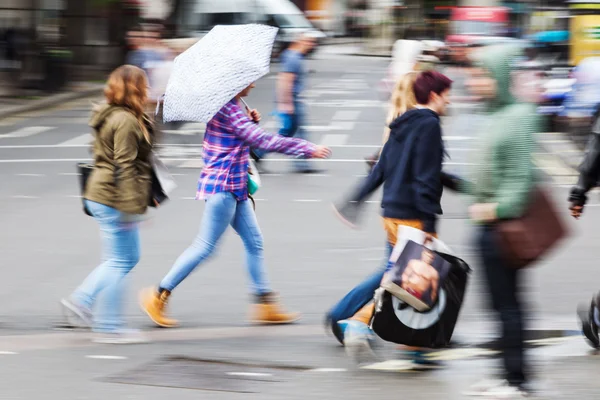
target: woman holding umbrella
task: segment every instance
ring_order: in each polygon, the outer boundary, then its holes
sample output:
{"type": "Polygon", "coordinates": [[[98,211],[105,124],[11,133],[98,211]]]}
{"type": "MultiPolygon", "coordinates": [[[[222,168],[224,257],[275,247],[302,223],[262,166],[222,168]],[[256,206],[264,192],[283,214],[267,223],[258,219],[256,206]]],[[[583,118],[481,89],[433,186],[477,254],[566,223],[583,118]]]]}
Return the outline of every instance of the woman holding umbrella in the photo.
{"type": "Polygon", "coordinates": [[[199,180],[196,198],[205,200],[206,204],[198,235],[191,246],[179,257],[169,272],[156,288],[150,288],[142,292],[141,299],[142,307],[153,322],[162,327],[173,327],[178,323],[167,317],[164,311],[167,301],[173,290],[198,266],[210,257],[229,225],[241,236],[246,250],[247,265],[252,282],[252,290],[255,302],[251,315],[251,321],[258,323],[273,324],[295,322],[299,317],[298,313],[284,313],[266,278],[263,253],[263,239],[251,201],[248,197],[247,179],[250,147],[297,156],[317,158],[326,158],[331,154],[327,147],[317,146],[303,140],[269,134],[261,129],[257,124],[260,120],[260,114],[255,110],[251,110],[247,116],[240,105],[241,98],[247,96],[255,84],[251,84],[222,108],[208,124],[204,139],[204,166],[199,180]]]}

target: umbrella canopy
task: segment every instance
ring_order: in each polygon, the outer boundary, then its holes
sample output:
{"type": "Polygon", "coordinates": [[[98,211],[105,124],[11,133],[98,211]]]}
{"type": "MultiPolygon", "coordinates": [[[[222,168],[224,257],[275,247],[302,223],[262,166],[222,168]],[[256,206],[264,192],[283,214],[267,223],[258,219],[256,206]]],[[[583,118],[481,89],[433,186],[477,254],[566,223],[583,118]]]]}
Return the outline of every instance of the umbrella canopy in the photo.
{"type": "Polygon", "coordinates": [[[255,24],[248,25],[216,26],[198,42],[176,58],[173,67],[173,71],[168,82],[164,99],[163,117],[166,122],[175,121],[188,121],[207,122],[228,102],[248,86],[269,72],[272,48],[278,28],[255,24]]]}

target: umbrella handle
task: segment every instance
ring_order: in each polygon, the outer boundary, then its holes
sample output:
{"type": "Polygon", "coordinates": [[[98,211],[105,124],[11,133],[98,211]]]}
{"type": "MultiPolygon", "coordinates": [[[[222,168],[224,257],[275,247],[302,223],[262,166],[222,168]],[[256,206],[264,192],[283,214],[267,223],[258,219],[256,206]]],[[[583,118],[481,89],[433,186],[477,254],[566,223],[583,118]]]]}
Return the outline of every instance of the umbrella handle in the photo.
{"type": "MultiPolygon", "coordinates": [[[[251,110],[251,109],[247,102],[241,97],[239,97],[240,101],[244,104],[245,107],[248,112],[248,114],[251,110]]],[[[256,124],[258,124],[257,122],[256,124]]]]}
{"type": "Polygon", "coordinates": [[[245,100],[241,97],[239,98],[240,100],[244,105],[247,111],[249,112],[251,109],[245,100]]]}

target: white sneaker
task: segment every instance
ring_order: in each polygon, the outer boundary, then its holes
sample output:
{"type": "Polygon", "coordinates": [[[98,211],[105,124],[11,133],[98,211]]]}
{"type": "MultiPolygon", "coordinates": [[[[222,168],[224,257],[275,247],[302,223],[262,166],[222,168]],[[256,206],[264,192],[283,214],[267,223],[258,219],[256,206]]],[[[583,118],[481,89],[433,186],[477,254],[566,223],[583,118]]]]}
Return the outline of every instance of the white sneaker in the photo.
{"type": "Polygon", "coordinates": [[[92,311],[88,309],[79,305],[74,301],[70,299],[61,299],[61,305],[63,309],[63,313],[67,320],[67,323],[74,327],[81,328],[91,328],[93,321],[93,316],[92,311]]]}
{"type": "Polygon", "coordinates": [[[344,345],[347,355],[354,360],[356,364],[361,365],[372,363],[378,360],[370,345],[370,340],[372,333],[367,325],[361,322],[349,320],[344,329],[344,345]]]}
{"type": "Polygon", "coordinates": [[[470,387],[470,389],[462,394],[469,396],[495,399],[523,399],[529,397],[529,393],[516,386],[510,385],[506,380],[484,380],[470,387]]]}
{"type": "Polygon", "coordinates": [[[101,333],[92,339],[93,343],[104,344],[141,344],[150,342],[139,330],[128,329],[124,329],[113,333],[101,333]]]}

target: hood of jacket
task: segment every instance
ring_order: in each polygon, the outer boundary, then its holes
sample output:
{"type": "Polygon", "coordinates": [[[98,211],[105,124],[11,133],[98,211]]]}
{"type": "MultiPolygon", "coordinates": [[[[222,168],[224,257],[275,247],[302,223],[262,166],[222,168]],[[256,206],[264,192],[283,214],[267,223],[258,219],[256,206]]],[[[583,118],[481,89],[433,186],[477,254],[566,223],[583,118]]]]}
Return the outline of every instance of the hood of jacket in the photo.
{"type": "Polygon", "coordinates": [[[427,120],[433,118],[439,121],[440,118],[438,114],[431,110],[426,108],[415,108],[406,112],[398,117],[391,123],[389,127],[391,131],[389,137],[401,142],[405,140],[408,134],[416,131],[413,129],[400,129],[404,126],[417,126],[427,120]]]}
{"type": "Polygon", "coordinates": [[[493,45],[484,48],[474,55],[474,60],[477,65],[485,69],[496,82],[496,93],[494,98],[489,101],[488,108],[494,110],[518,102],[511,92],[511,74],[514,62],[523,52],[523,46],[520,44],[512,44],[503,44],[493,45]]]}
{"type": "Polygon", "coordinates": [[[114,112],[118,110],[122,110],[122,107],[115,106],[104,103],[94,106],[91,117],[90,116],[89,126],[96,130],[99,129],[106,119],[114,112]]]}

